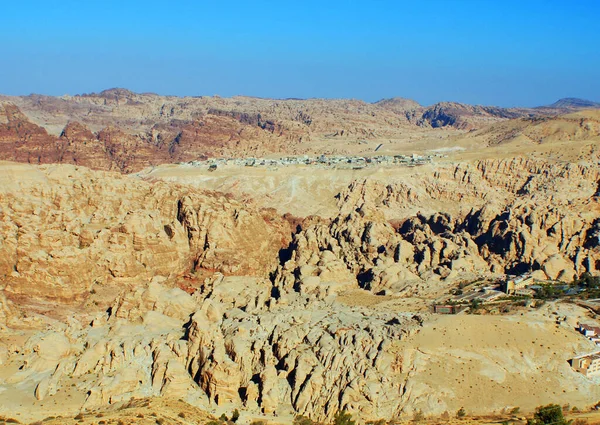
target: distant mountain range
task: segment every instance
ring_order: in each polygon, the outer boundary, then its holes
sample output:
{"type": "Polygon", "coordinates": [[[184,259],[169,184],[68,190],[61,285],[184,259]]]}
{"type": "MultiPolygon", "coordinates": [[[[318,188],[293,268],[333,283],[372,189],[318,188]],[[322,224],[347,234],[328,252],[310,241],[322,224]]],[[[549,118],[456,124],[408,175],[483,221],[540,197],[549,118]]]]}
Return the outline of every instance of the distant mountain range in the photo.
{"type": "Polygon", "coordinates": [[[585,108],[600,108],[600,104],[586,100],[570,98],[560,100],[551,105],[535,108],[508,108],[472,105],[454,102],[442,102],[426,107],[410,99],[398,98],[384,99],[374,103],[347,99],[266,99],[242,96],[227,98],[162,96],[151,93],[138,94],[126,89],[116,88],[96,93],[58,97],[38,95],[20,96],[0,96],[0,159],[34,163],[62,162],[85,165],[94,168],[131,172],[147,166],[217,156],[258,156],[271,153],[302,154],[309,152],[316,141],[330,141],[345,144],[363,140],[382,140],[405,139],[407,134],[429,128],[449,128],[461,130],[476,130],[508,119],[550,117],[585,108]]]}
{"type": "Polygon", "coordinates": [[[579,109],[589,109],[587,108],[593,109],[600,108],[600,103],[595,102],[583,99],[575,98],[563,98],[552,104],[547,106],[549,108],[579,109]]]}

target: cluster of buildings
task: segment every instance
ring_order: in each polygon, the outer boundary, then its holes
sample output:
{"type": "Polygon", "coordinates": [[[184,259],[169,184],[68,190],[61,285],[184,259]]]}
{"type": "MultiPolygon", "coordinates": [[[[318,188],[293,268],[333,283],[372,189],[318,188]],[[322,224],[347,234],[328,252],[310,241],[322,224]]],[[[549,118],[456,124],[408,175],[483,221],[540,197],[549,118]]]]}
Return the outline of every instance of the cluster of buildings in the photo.
{"type": "Polygon", "coordinates": [[[464,293],[455,294],[450,300],[448,304],[434,304],[433,311],[439,314],[457,314],[465,310],[467,305],[475,300],[482,304],[490,303],[509,295],[518,295],[532,297],[535,295],[535,291],[541,287],[535,284],[534,278],[530,273],[518,276],[508,276],[500,282],[475,290],[464,293]]]}
{"type": "Polygon", "coordinates": [[[600,327],[592,325],[580,323],[579,322],[577,330],[583,335],[591,341],[595,343],[596,345],[600,346],[600,327]]]}
{"type": "Polygon", "coordinates": [[[346,168],[359,169],[375,165],[382,165],[415,166],[433,162],[434,157],[440,157],[444,156],[440,154],[422,156],[415,154],[410,155],[387,155],[371,156],[367,157],[363,156],[346,156],[336,155],[328,156],[324,155],[316,156],[307,156],[309,155],[282,157],[277,159],[257,158],[214,158],[204,161],[190,161],[187,165],[198,167],[208,167],[209,170],[214,171],[219,167],[229,165],[255,167],[275,167],[297,165],[314,165],[327,166],[337,168],[346,168]]]}
{"type": "MultiPolygon", "coordinates": [[[[576,357],[571,360],[571,365],[573,369],[587,377],[600,376],[600,351],[590,353],[576,357]]],[[[600,347],[600,327],[593,325],[582,323],[578,323],[577,330],[583,335],[600,347]]]]}
{"type": "Polygon", "coordinates": [[[433,312],[437,314],[457,314],[464,311],[470,307],[470,303],[475,300],[482,304],[490,303],[506,295],[506,294],[497,290],[493,287],[485,287],[476,291],[472,291],[452,297],[449,301],[441,304],[433,304],[433,312]]]}

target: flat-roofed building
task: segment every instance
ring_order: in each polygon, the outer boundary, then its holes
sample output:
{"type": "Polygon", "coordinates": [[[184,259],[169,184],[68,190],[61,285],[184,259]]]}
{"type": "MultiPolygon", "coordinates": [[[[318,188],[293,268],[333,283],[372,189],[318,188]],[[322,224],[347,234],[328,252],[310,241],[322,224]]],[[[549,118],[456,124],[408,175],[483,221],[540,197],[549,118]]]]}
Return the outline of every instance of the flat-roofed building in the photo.
{"type": "Polygon", "coordinates": [[[465,310],[466,310],[467,306],[463,305],[440,305],[438,304],[433,306],[433,309],[434,313],[439,314],[457,314],[465,310]]]}
{"type": "Polygon", "coordinates": [[[574,369],[579,372],[588,377],[592,376],[596,376],[600,375],[600,351],[598,352],[592,353],[576,357],[572,359],[571,364],[574,369]]]}
{"type": "Polygon", "coordinates": [[[505,293],[510,294],[514,294],[518,290],[527,288],[530,285],[534,285],[534,278],[530,275],[523,275],[516,277],[508,277],[502,284],[502,289],[505,293]]]}
{"type": "Polygon", "coordinates": [[[593,337],[600,336],[600,328],[596,326],[591,325],[582,323],[579,323],[577,328],[580,333],[589,338],[593,337]]]}

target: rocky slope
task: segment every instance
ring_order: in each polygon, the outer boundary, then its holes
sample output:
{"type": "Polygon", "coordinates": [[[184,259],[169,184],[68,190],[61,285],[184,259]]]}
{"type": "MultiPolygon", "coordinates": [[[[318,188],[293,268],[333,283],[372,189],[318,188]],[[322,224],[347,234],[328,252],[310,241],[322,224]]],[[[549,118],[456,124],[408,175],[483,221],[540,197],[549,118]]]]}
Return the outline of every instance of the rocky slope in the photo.
{"type": "MultiPolygon", "coordinates": [[[[406,99],[385,99],[373,104],[355,100],[294,99],[282,100],[241,97],[179,97],[139,94],[123,89],[112,89],[96,94],[56,97],[36,95],[17,97],[0,96],[0,159],[38,164],[49,163],[64,163],[82,165],[101,170],[115,170],[128,173],[149,166],[219,156],[262,156],[270,154],[303,154],[309,152],[349,152],[354,144],[366,141],[384,142],[425,138],[431,129],[474,130],[511,119],[549,117],[579,108],[583,103],[558,103],[554,106],[536,109],[475,106],[451,102],[443,102],[427,107],[406,99]]],[[[435,133],[433,141],[441,137],[435,133]]]]}
{"type": "Polygon", "coordinates": [[[228,198],[221,194],[199,193],[184,187],[157,182],[153,184],[115,174],[106,174],[72,166],[48,166],[39,168],[23,165],[4,165],[0,183],[0,273],[3,277],[4,292],[30,299],[41,298],[71,301],[87,294],[93,285],[117,285],[135,284],[158,276],[166,279],[192,272],[205,270],[242,275],[265,275],[277,265],[277,251],[289,241],[289,224],[270,210],[260,210],[228,198]]]}
{"type": "MultiPolygon", "coordinates": [[[[12,372],[2,385],[9,390],[2,399],[24,401],[36,407],[27,416],[35,418],[39,411],[74,415],[81,410],[91,411],[145,397],[176,398],[208,411],[224,412],[240,409],[245,417],[288,418],[299,413],[317,420],[330,420],[337,410],[346,409],[364,420],[399,417],[420,409],[437,415],[466,404],[476,413],[513,405],[513,397],[506,388],[529,385],[523,375],[551,379],[558,385],[579,385],[586,388],[586,397],[577,391],[569,397],[580,404],[599,394],[593,384],[578,381],[578,377],[561,358],[556,357],[557,343],[563,356],[588,348],[584,340],[568,329],[554,330],[552,318],[539,317],[532,323],[512,323],[503,318],[458,319],[454,322],[380,308],[351,307],[338,303],[332,298],[319,301],[298,293],[277,299],[270,297],[270,283],[247,279],[231,281],[221,276],[204,290],[191,295],[177,288],[168,288],[155,282],[125,291],[106,312],[100,312],[91,320],[71,318],[68,322],[33,334],[21,346],[13,345],[6,350],[3,361],[12,372]],[[456,321],[464,324],[463,332],[471,333],[481,321],[496,329],[494,336],[474,333],[464,341],[456,321]],[[441,333],[450,332],[452,342],[435,347],[439,336],[423,323],[435,324],[441,333]],[[495,401],[487,401],[482,407],[480,391],[486,391],[495,388],[495,401]],[[464,388],[461,384],[461,365],[470,357],[469,371],[464,388]],[[452,375],[442,379],[431,378],[431,372],[441,368],[452,375]],[[66,399],[65,405],[52,407],[50,401],[66,399]],[[458,401],[446,394],[449,390],[461,395],[458,401]],[[540,374],[537,363],[544,360],[544,371],[540,374]],[[531,348],[534,341],[541,342],[542,349],[531,348]]],[[[520,399],[518,403],[529,410],[540,400],[561,400],[545,386],[532,400],[520,399]]],[[[11,414],[27,411],[12,407],[11,414]]]]}
{"type": "Polygon", "coordinates": [[[547,107],[552,108],[577,109],[589,109],[600,108],[600,103],[595,102],[584,99],[574,98],[562,98],[547,107]]]}
{"type": "Polygon", "coordinates": [[[349,280],[340,270],[355,276],[362,287],[376,292],[406,294],[431,290],[433,282],[466,274],[509,273],[514,275],[534,270],[541,279],[557,279],[569,281],[585,272],[596,274],[600,265],[599,249],[597,237],[600,208],[598,193],[599,173],[595,166],[560,165],[539,161],[517,159],[509,161],[480,161],[473,165],[459,165],[455,168],[437,171],[433,180],[425,180],[419,191],[400,185],[368,180],[351,184],[339,197],[340,214],[330,221],[312,223],[295,235],[290,247],[289,260],[278,269],[278,279],[282,290],[307,286],[321,291],[340,275],[343,282],[349,280]],[[471,211],[453,216],[446,211],[406,216],[405,205],[427,204],[427,198],[472,205],[471,211]],[[459,181],[459,186],[441,183],[459,181]],[[422,283],[410,286],[411,281],[422,283]]]}
{"type": "MultiPolygon", "coordinates": [[[[515,144],[532,145],[562,142],[574,142],[597,141],[600,136],[600,111],[594,110],[575,112],[551,118],[545,118],[539,117],[518,119],[496,124],[465,136],[466,138],[479,140],[489,146],[505,145],[511,143],[515,144]]],[[[593,156],[597,158],[596,143],[591,143],[590,148],[593,152],[593,156]]]]}
{"type": "MultiPolygon", "coordinates": [[[[0,415],[36,420],[126,404],[137,398],[179,399],[217,415],[240,409],[249,424],[254,417],[289,419],[299,413],[324,422],[345,408],[364,421],[410,416],[417,408],[434,415],[466,406],[473,412],[490,412],[518,404],[526,410],[550,401],[592,404],[600,395],[597,385],[571,370],[566,361],[575,354],[592,350],[592,343],[574,333],[571,322],[557,327],[556,317],[565,315],[576,322],[585,312],[559,305],[517,316],[434,317],[423,308],[402,307],[404,301],[418,299],[427,304],[459,281],[530,271],[538,278],[568,281],[585,272],[598,274],[600,263],[599,173],[596,165],[516,158],[442,164],[400,174],[392,180],[386,173],[352,181],[331,200],[338,211],[331,217],[295,217],[263,207],[261,199],[250,200],[171,181],[65,165],[0,164],[0,415]]],[[[65,137],[91,137],[86,130],[72,125],[65,137]]]]}
{"type": "Polygon", "coordinates": [[[244,124],[232,117],[211,114],[191,122],[158,124],[144,134],[129,133],[127,128],[109,125],[94,133],[84,124],[77,121],[70,121],[66,123],[59,136],[49,134],[45,128],[34,123],[13,104],[0,105],[0,159],[36,164],[59,163],[82,165],[101,170],[114,170],[127,173],[152,165],[194,160],[211,156],[224,156],[233,154],[245,156],[265,154],[280,149],[280,145],[291,142],[285,137],[277,138],[270,132],[257,125],[244,124]]]}

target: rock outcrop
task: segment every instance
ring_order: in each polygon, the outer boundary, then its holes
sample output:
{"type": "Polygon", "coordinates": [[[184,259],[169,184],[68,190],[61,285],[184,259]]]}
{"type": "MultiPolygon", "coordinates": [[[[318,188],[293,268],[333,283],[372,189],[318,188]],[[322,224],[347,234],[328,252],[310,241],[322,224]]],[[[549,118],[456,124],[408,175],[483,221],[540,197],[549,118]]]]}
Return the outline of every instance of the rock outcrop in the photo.
{"type": "Polygon", "coordinates": [[[328,270],[336,270],[335,275],[348,282],[348,274],[354,276],[361,287],[377,292],[407,294],[419,287],[407,283],[427,279],[430,285],[436,280],[456,278],[460,275],[499,273],[518,274],[542,269],[548,279],[570,281],[584,273],[597,274],[600,258],[597,234],[597,223],[600,206],[596,191],[599,175],[596,167],[569,164],[560,165],[539,161],[514,159],[510,161],[480,161],[473,165],[459,165],[454,168],[436,170],[432,177],[424,176],[419,186],[406,183],[384,184],[376,180],[354,182],[339,195],[340,215],[330,221],[308,223],[295,235],[286,258],[277,271],[277,285],[283,293],[293,288],[314,287],[324,295],[333,281],[328,270]],[[412,212],[420,206],[436,205],[436,201],[459,202],[462,207],[427,213],[412,212]]]}
{"type": "MultiPolygon", "coordinates": [[[[86,327],[75,320],[65,329],[41,332],[30,338],[23,347],[24,365],[13,380],[32,379],[36,381],[35,396],[40,400],[53,395],[74,378],[82,378],[79,390],[88,393],[83,408],[92,408],[115,403],[135,397],[159,396],[183,398],[207,409],[211,406],[230,406],[268,415],[296,412],[321,420],[331,419],[338,410],[349,409],[366,418],[397,416],[407,401],[402,396],[404,386],[401,357],[394,349],[398,341],[419,328],[419,321],[408,315],[389,313],[372,314],[355,308],[342,307],[329,311],[327,304],[320,302],[305,308],[301,296],[292,304],[260,304],[255,312],[249,313],[237,307],[229,308],[215,297],[198,294],[191,296],[178,289],[169,289],[153,281],[148,287],[127,291],[118,298],[107,314],[98,317],[86,327]],[[398,379],[390,379],[392,373],[397,374],[398,379]]],[[[220,286],[231,285],[226,279],[220,286]]]]}
{"type": "MultiPolygon", "coordinates": [[[[462,328],[424,311],[402,307],[405,300],[437,298],[457,281],[535,271],[536,277],[567,282],[587,272],[598,276],[600,264],[600,212],[597,167],[517,158],[453,164],[422,170],[390,183],[373,177],[353,182],[337,196],[338,214],[333,218],[283,216],[256,203],[167,181],[147,181],[137,177],[67,165],[2,164],[0,179],[0,332],[11,337],[0,340],[0,364],[8,365],[3,398],[18,390],[39,405],[74,390],[82,399],[71,409],[99,409],[138,398],[157,397],[181,399],[207,410],[241,410],[248,415],[278,416],[305,415],[317,421],[330,421],[338,410],[349,410],[362,420],[392,419],[423,409],[437,414],[454,407],[455,390],[475,399],[486,385],[495,388],[541,373],[534,349],[544,337],[543,363],[551,364],[553,378],[572,383],[579,378],[555,352],[560,349],[570,356],[587,343],[572,331],[557,328],[556,319],[536,316],[536,327],[509,318],[509,323],[489,321],[490,332],[473,332],[460,344],[445,338],[447,333],[463,339],[462,328]],[[456,381],[440,386],[433,374],[444,375],[450,369],[456,381]],[[505,324],[502,343],[494,340],[493,328],[505,324]],[[477,338],[489,348],[476,347],[470,338],[477,338]],[[528,338],[514,337],[515,326],[528,338]],[[432,337],[445,343],[429,344],[432,337]]],[[[64,132],[66,138],[90,138],[90,133],[74,123],[64,132]]],[[[453,317],[473,327],[475,321],[453,317]]],[[[596,391],[578,381],[592,396],[596,391]]]]}
{"type": "MultiPolygon", "coordinates": [[[[556,131],[563,119],[554,120],[555,115],[573,110],[563,103],[543,108],[503,108],[491,106],[475,106],[453,102],[441,102],[425,108],[414,101],[399,98],[382,100],[373,104],[355,100],[295,99],[262,99],[239,96],[231,98],[211,97],[185,97],[159,96],[151,93],[137,94],[125,89],[110,89],[102,92],[83,95],[56,97],[36,95],[17,97],[0,96],[0,159],[38,164],[59,163],[82,165],[101,170],[114,170],[126,173],[138,171],[145,167],[209,157],[243,157],[273,154],[342,153],[346,148],[345,143],[322,147],[322,140],[349,142],[403,140],[409,134],[415,134],[419,140],[432,128],[447,128],[454,134],[476,129],[481,130],[486,143],[494,144],[522,133],[536,142],[548,136],[568,137],[573,131],[556,131]],[[538,123],[546,120],[549,128],[539,137],[538,123]],[[501,124],[484,130],[491,124],[501,124]]],[[[596,133],[594,121],[584,118],[581,128],[576,131],[577,137],[596,133]]],[[[569,126],[577,127],[576,119],[569,126]]]]}
{"type": "Polygon", "coordinates": [[[148,281],[157,276],[170,278],[204,270],[222,272],[229,275],[264,276],[277,265],[278,250],[288,244],[289,224],[270,210],[260,210],[215,193],[202,193],[185,187],[158,182],[153,184],[136,179],[69,166],[36,168],[16,165],[6,167],[0,190],[0,273],[5,276],[5,293],[43,299],[70,301],[86,296],[94,285],[125,285],[148,281]]]}

